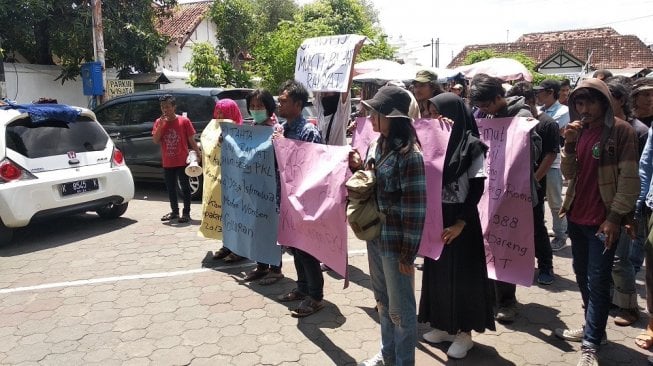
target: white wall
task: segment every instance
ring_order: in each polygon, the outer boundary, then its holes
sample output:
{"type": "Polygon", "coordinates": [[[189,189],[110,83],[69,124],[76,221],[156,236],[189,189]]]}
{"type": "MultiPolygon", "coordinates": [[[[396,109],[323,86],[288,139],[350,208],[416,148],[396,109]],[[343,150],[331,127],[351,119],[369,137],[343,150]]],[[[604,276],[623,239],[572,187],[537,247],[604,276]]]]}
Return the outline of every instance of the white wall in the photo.
{"type": "Polygon", "coordinates": [[[180,72],[187,72],[184,65],[190,61],[192,57],[192,45],[197,42],[208,42],[215,46],[219,45],[216,36],[217,31],[213,22],[205,18],[198,26],[187,41],[183,48],[180,49],[179,46],[173,43],[169,44],[166,49],[166,55],[162,58],[159,59],[159,66],[171,71],[180,72]]]}
{"type": "MultiPolygon", "coordinates": [[[[90,97],[83,95],[81,76],[77,77],[76,80],[68,80],[62,85],[61,80],[54,80],[61,74],[61,67],[50,65],[42,65],[15,63],[4,63],[7,98],[15,101],[19,103],[29,103],[34,100],[44,97],[57,99],[58,103],[86,107],[89,105],[90,97]]],[[[116,72],[112,69],[107,71],[107,78],[116,78],[116,72]]]]}

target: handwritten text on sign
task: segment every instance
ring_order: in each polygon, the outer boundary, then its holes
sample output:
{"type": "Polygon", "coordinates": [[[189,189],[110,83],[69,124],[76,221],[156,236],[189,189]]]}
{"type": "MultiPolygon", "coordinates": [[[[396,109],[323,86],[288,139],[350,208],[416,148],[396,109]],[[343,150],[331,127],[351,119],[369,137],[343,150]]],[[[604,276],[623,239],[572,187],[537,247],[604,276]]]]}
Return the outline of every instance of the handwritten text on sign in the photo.
{"type": "Polygon", "coordinates": [[[200,236],[207,238],[222,240],[222,200],[221,177],[221,144],[219,140],[221,132],[220,126],[218,121],[212,120],[203,131],[201,135],[203,175],[202,216],[202,220],[199,231],[200,236]]]}
{"type": "Polygon", "coordinates": [[[487,177],[484,193],[479,203],[479,213],[485,241],[486,257],[489,277],[503,281],[526,286],[531,286],[534,263],[533,212],[531,186],[530,131],[537,125],[537,120],[515,117],[516,118],[477,119],[481,139],[489,146],[486,162],[486,171],[487,177]]]}
{"type": "Polygon", "coordinates": [[[427,208],[424,228],[421,242],[418,254],[437,260],[440,256],[444,244],[441,237],[443,229],[442,215],[440,213],[442,209],[442,178],[444,161],[448,143],[451,132],[451,126],[447,123],[440,120],[421,119],[414,122],[418,137],[421,143],[425,166],[427,193],[427,208]]]}
{"type": "Polygon", "coordinates": [[[279,236],[278,240],[280,244],[300,249],[312,255],[346,278],[347,257],[346,193],[345,184],[347,173],[349,146],[330,146],[287,139],[274,139],[274,145],[281,178],[281,211],[279,221],[279,236]]]}
{"type": "Polygon", "coordinates": [[[295,70],[295,79],[304,85],[308,89],[314,91],[324,91],[347,92],[356,45],[367,37],[352,34],[346,35],[326,36],[306,39],[297,51],[295,70]]]}
{"type": "Polygon", "coordinates": [[[278,226],[276,170],[274,164],[274,154],[271,141],[272,128],[266,126],[236,125],[228,123],[221,123],[223,134],[221,165],[222,165],[222,218],[224,235],[223,244],[236,253],[256,261],[279,266],[281,259],[281,247],[277,245],[277,230],[278,226]]]}

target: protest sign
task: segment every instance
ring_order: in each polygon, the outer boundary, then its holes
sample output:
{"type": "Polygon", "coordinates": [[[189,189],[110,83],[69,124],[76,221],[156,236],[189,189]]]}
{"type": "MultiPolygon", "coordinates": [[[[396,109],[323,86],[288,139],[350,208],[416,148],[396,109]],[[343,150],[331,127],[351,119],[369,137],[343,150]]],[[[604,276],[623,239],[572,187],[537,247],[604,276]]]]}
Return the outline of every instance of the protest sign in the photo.
{"type": "Polygon", "coordinates": [[[354,60],[356,45],[367,38],[364,36],[349,34],[343,35],[327,36],[305,39],[297,51],[295,70],[295,80],[303,84],[308,90],[317,91],[349,92],[349,82],[354,60]]]}
{"type": "Polygon", "coordinates": [[[492,278],[506,282],[528,286],[532,284],[534,264],[534,246],[533,199],[531,190],[532,164],[530,157],[530,131],[537,125],[537,120],[516,117],[514,118],[479,119],[477,122],[482,141],[489,146],[486,161],[486,172],[487,176],[484,193],[478,205],[485,244],[488,275],[492,278]]]}
{"type": "Polygon", "coordinates": [[[345,182],[347,178],[349,146],[330,146],[293,140],[285,139],[274,139],[274,147],[280,174],[281,188],[281,203],[279,223],[279,243],[305,251],[327,265],[346,279],[345,286],[347,285],[347,235],[346,212],[346,193],[345,182]]]}
{"type": "Polygon", "coordinates": [[[221,177],[221,144],[219,140],[221,133],[219,122],[212,119],[203,131],[200,138],[202,149],[203,181],[202,210],[202,220],[198,234],[206,238],[222,240],[222,200],[221,177]]]}
{"type": "Polygon", "coordinates": [[[277,182],[271,138],[273,130],[267,126],[237,125],[222,122],[221,127],[223,135],[221,163],[222,171],[222,206],[223,242],[225,246],[237,254],[259,262],[275,265],[279,265],[281,261],[281,247],[277,245],[278,212],[277,207],[277,182]]]}
{"type": "Polygon", "coordinates": [[[440,256],[444,245],[441,235],[443,230],[442,211],[442,182],[443,166],[449,139],[451,132],[451,124],[439,120],[425,119],[415,120],[414,125],[421,144],[424,161],[426,178],[427,194],[426,217],[419,250],[417,254],[437,260],[440,256]]]}
{"type": "Polygon", "coordinates": [[[361,156],[364,160],[369,146],[372,141],[376,141],[381,133],[373,131],[372,121],[367,117],[357,117],[355,121],[356,121],[356,128],[353,133],[352,138],[351,144],[354,150],[357,150],[361,156]]]}

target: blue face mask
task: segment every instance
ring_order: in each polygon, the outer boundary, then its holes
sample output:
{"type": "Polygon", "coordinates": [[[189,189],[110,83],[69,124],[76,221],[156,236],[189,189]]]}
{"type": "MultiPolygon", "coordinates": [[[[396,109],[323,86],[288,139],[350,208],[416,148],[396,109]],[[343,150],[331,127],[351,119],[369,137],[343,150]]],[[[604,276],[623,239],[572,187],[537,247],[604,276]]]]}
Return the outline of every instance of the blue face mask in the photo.
{"type": "Polygon", "coordinates": [[[262,123],[268,119],[267,111],[265,110],[250,110],[250,113],[253,118],[255,123],[257,124],[261,124],[262,123]]]}

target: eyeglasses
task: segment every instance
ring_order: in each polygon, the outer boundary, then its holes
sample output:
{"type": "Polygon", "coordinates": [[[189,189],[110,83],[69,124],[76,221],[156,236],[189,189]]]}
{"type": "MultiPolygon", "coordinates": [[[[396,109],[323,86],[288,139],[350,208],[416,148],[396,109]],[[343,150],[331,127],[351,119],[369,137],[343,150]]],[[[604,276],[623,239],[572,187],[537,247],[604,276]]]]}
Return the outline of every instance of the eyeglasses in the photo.
{"type": "Polygon", "coordinates": [[[159,97],[159,102],[173,101],[175,100],[174,96],[170,95],[171,94],[166,94],[164,95],[159,97]]]}

